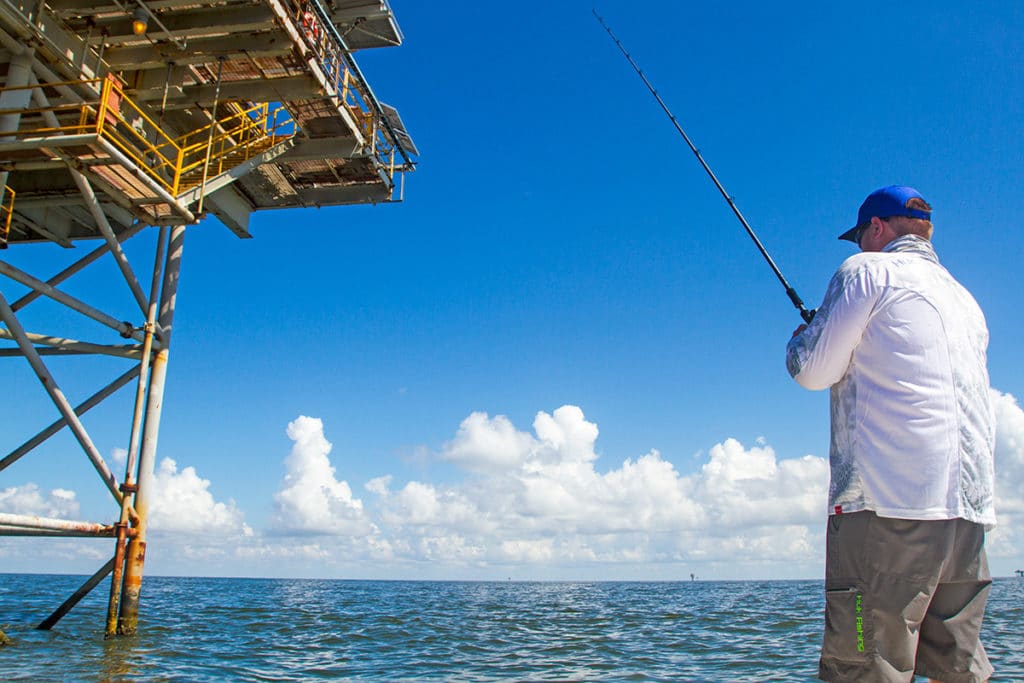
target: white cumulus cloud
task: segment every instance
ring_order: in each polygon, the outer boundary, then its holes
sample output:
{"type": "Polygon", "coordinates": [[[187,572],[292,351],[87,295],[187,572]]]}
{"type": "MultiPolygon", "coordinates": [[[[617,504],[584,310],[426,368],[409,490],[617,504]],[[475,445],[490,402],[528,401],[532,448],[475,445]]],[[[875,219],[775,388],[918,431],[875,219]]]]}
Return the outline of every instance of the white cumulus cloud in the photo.
{"type": "Polygon", "coordinates": [[[517,469],[533,447],[533,440],[529,435],[518,432],[509,420],[502,415],[490,420],[486,413],[474,412],[462,422],[454,439],[448,446],[444,454],[447,459],[467,470],[483,472],[499,472],[517,469]]]}
{"type": "MultiPolygon", "coordinates": [[[[320,419],[300,415],[286,427],[293,444],[284,461],[284,476],[274,496],[268,536],[251,534],[235,504],[215,502],[207,482],[190,467],[179,470],[173,460],[164,460],[157,471],[153,526],[162,529],[243,531],[214,547],[194,535],[174,552],[183,561],[202,562],[204,570],[235,576],[241,567],[255,574],[421,577],[679,578],[693,572],[702,578],[807,577],[822,575],[828,470],[827,459],[811,455],[782,458],[763,437],[748,446],[730,437],[691,458],[667,458],[657,450],[611,462],[597,455],[598,428],[577,406],[565,405],[551,412],[537,412],[530,428],[520,429],[505,416],[473,411],[457,427],[452,438],[430,457],[455,467],[440,480],[402,479],[388,472],[358,483],[364,498],[356,497],[344,474],[345,458],[334,458],[320,419]]],[[[989,555],[1004,571],[1017,566],[1024,552],[1024,412],[1012,395],[993,391],[998,424],[996,451],[998,524],[988,538],[989,555]]],[[[73,492],[56,489],[46,495],[33,485],[0,490],[0,511],[18,501],[21,510],[68,513],[77,506],[73,492]]]]}
{"type": "Polygon", "coordinates": [[[287,426],[287,436],[295,442],[285,462],[286,473],[280,489],[274,496],[275,514],[273,523],[276,530],[317,534],[367,534],[374,530],[364,511],[362,501],[354,497],[348,482],[335,478],[335,469],[328,457],[333,445],[325,438],[322,420],[301,415],[287,426]]]}
{"type": "Polygon", "coordinates": [[[79,514],[79,505],[75,492],[57,487],[45,495],[36,483],[28,483],[23,485],[0,489],[0,512],[23,515],[65,519],[77,518],[79,514]]]}
{"type": "Polygon", "coordinates": [[[476,412],[467,417],[439,456],[470,473],[464,480],[443,486],[411,481],[394,489],[392,477],[376,478],[366,488],[378,496],[380,524],[396,553],[415,558],[452,562],[554,564],[681,562],[728,562],[752,554],[769,561],[815,562],[821,553],[818,529],[823,523],[828,472],[825,460],[813,456],[779,461],[769,445],[746,448],[733,438],[713,447],[701,471],[686,476],[656,450],[603,472],[597,468],[596,441],[599,429],[575,406],[567,405],[534,417],[533,434],[516,429],[508,418],[476,412]]]}
{"type": "Polygon", "coordinates": [[[998,558],[1021,557],[1024,553],[1024,412],[1013,395],[993,390],[992,395],[995,407],[997,424],[995,456],[996,480],[995,484],[997,525],[990,533],[987,542],[987,549],[990,556],[998,558]]]}
{"type": "Polygon", "coordinates": [[[178,532],[188,532],[194,534],[229,534],[251,536],[253,531],[245,524],[243,514],[231,500],[226,503],[216,501],[210,491],[211,482],[198,476],[194,467],[189,466],[179,471],[176,462],[170,458],[163,458],[154,474],[149,522],[153,531],[178,532]]]}
{"type": "Polygon", "coordinates": [[[695,480],[695,498],[708,517],[709,531],[717,529],[733,530],[739,527],[773,525],[788,523],[811,523],[822,519],[825,509],[828,475],[827,462],[814,456],[778,461],[772,448],[766,445],[746,449],[735,439],[728,440],[711,448],[709,461],[695,480]]]}

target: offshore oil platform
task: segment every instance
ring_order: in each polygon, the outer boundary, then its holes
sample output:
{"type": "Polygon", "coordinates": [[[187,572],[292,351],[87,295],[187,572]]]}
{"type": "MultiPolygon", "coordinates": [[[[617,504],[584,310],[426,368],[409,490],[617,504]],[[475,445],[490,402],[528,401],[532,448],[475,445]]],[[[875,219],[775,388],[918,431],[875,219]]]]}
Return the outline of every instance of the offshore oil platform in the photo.
{"type": "Polygon", "coordinates": [[[387,0],[0,0],[0,250],[21,248],[25,243],[52,243],[60,254],[88,239],[97,246],[55,274],[33,274],[0,258],[0,356],[27,360],[54,410],[51,423],[29,426],[24,442],[0,443],[0,475],[59,433],[70,433],[113,502],[110,523],[54,518],[0,507],[0,536],[114,538],[110,560],[38,625],[46,630],[109,576],[106,635],[129,635],[137,631],[153,476],[184,237],[188,228],[212,214],[239,238],[247,238],[250,214],[258,210],[391,202],[402,200],[404,173],[412,170],[418,153],[395,108],[378,100],[352,55],[357,50],[401,45],[402,36],[387,0]],[[86,428],[87,412],[118,393],[134,396],[123,422],[128,439],[123,476],[117,477],[86,428]],[[56,364],[97,357],[113,358],[118,370],[89,395],[66,396],[56,364]],[[94,264],[116,264],[88,281],[100,304],[70,293],[64,283],[94,264]],[[109,298],[94,290],[100,276],[112,279],[107,286],[124,291],[129,310],[105,310],[109,298]],[[155,252],[142,263],[130,262],[126,241],[148,233],[155,252]],[[60,308],[60,315],[37,317],[25,315],[40,298],[60,308]]]}

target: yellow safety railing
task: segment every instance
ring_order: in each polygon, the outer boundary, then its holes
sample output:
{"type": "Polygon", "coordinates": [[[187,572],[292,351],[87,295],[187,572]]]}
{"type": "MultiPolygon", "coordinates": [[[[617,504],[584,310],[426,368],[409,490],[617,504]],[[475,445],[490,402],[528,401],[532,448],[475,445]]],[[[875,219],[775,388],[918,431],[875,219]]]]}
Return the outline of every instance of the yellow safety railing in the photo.
{"type": "MultiPolygon", "coordinates": [[[[111,142],[132,161],[173,195],[177,195],[180,177],[181,153],[173,139],[134,102],[124,94],[120,81],[113,76],[102,79],[101,96],[97,106],[96,123],[96,134],[111,142]]],[[[83,116],[88,123],[91,108],[83,108],[83,116]]]]}
{"type": "Polygon", "coordinates": [[[388,170],[391,179],[396,171],[412,170],[404,165],[396,169],[396,155],[399,143],[392,138],[373,104],[375,100],[372,93],[351,70],[346,63],[345,48],[333,38],[332,31],[325,26],[310,0],[293,0],[294,20],[308,47],[312,49],[327,78],[333,85],[340,101],[353,116],[377,161],[388,170]]]}
{"type": "Polygon", "coordinates": [[[5,185],[2,203],[0,203],[0,249],[6,249],[8,245],[10,226],[13,215],[13,208],[15,196],[15,191],[10,187],[5,185]]]}
{"type": "MultiPolygon", "coordinates": [[[[269,103],[246,106],[235,103],[224,103],[222,108],[230,111],[227,115],[183,136],[172,137],[141,108],[124,93],[122,84],[115,76],[100,79],[41,84],[0,90],[39,88],[53,89],[91,87],[99,92],[99,98],[85,97],[81,103],[16,110],[22,118],[13,139],[47,138],[51,136],[93,135],[108,141],[145,173],[171,194],[176,196],[200,184],[204,177],[210,177],[249,159],[293,134],[295,125],[282,105],[272,109],[269,103]],[[56,126],[48,124],[47,112],[53,113],[58,121],[56,126]]],[[[0,109],[0,115],[8,112],[0,109]]]]}
{"type": "Polygon", "coordinates": [[[272,147],[292,134],[294,126],[289,114],[282,106],[271,107],[270,103],[257,104],[246,107],[232,101],[225,107],[232,112],[213,123],[202,127],[176,139],[175,143],[181,151],[180,174],[181,178],[179,191],[184,191],[199,184],[205,166],[209,176],[217,175],[272,147]]]}

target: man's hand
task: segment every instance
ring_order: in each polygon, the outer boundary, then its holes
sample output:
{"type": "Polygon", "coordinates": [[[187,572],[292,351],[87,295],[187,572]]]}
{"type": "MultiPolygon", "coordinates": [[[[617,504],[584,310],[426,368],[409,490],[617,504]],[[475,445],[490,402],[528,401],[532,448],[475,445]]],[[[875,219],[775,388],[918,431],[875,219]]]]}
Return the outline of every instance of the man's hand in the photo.
{"type": "Polygon", "coordinates": [[[807,327],[807,325],[806,324],[802,324],[796,328],[792,334],[790,338],[795,337],[802,333],[807,327]]]}

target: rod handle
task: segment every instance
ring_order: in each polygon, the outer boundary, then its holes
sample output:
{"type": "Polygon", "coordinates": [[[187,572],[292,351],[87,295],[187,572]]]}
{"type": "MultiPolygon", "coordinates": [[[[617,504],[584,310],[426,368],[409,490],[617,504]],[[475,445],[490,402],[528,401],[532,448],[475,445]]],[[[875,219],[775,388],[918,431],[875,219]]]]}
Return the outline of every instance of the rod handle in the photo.
{"type": "Polygon", "coordinates": [[[787,286],[785,292],[793,304],[798,310],[803,320],[808,324],[813,320],[816,310],[809,310],[806,308],[804,303],[792,286],[787,286]]]}

